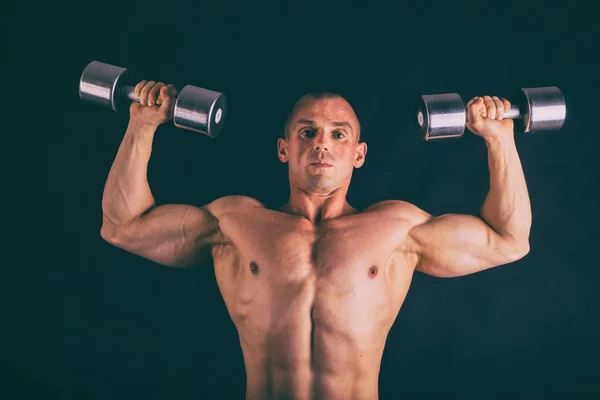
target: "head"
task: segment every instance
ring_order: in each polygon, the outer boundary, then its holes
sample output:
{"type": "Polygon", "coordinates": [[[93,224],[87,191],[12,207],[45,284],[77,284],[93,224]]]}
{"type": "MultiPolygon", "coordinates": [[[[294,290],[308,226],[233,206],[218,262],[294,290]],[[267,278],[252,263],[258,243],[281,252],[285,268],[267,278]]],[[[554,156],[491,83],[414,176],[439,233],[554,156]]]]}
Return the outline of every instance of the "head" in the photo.
{"type": "Polygon", "coordinates": [[[341,189],[347,191],[354,168],[359,168],[364,164],[367,147],[366,143],[360,143],[360,125],[354,110],[347,100],[338,94],[330,92],[318,92],[304,95],[296,102],[285,121],[284,128],[285,137],[278,139],[278,156],[281,161],[288,164],[290,184],[298,187],[305,192],[315,195],[328,195],[341,189]],[[329,164],[326,168],[315,164],[319,162],[329,164]]]}

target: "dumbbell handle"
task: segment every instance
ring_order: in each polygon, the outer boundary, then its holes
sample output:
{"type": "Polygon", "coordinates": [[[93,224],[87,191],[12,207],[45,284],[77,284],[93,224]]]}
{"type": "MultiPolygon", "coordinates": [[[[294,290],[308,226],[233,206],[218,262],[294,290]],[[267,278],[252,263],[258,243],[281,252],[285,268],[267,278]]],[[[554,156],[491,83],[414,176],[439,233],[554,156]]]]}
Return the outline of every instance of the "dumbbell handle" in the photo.
{"type": "MultiPolygon", "coordinates": [[[[523,117],[523,113],[521,112],[521,108],[519,105],[511,104],[511,107],[509,111],[504,113],[503,118],[504,119],[517,119],[523,117]]],[[[468,120],[468,112],[467,114],[467,122],[468,120]]]]}
{"type": "Polygon", "coordinates": [[[519,105],[511,104],[511,109],[504,113],[503,119],[514,119],[521,118],[523,115],[521,111],[521,107],[519,105]]]}
{"type": "Polygon", "coordinates": [[[135,91],[135,87],[131,86],[125,86],[121,88],[121,96],[123,96],[132,101],[140,103],[140,98],[136,95],[135,91]]]}

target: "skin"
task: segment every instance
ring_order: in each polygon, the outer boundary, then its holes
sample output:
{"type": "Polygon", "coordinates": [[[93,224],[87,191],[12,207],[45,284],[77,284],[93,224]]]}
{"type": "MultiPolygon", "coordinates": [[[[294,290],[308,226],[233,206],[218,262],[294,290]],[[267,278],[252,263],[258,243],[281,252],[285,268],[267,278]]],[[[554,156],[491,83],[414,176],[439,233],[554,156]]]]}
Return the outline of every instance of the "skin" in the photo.
{"type": "Polygon", "coordinates": [[[378,399],[378,373],[386,339],[405,298],[415,270],[438,277],[458,277],[516,261],[527,254],[531,214],[528,193],[514,141],[513,121],[501,119],[509,101],[488,96],[473,98],[468,104],[468,129],[485,139],[488,148],[491,188],[478,216],[449,214],[433,216],[410,203],[398,200],[383,201],[359,211],[345,200],[354,170],[364,164],[368,145],[359,141],[360,126],[352,108],[342,97],[304,97],[294,106],[286,136],[278,141],[278,158],[289,167],[290,200],[276,211],[265,208],[258,200],[242,196],[226,196],[202,207],[155,204],[145,176],[155,129],[171,118],[176,88],[145,80],[135,87],[141,104],[132,103],[129,125],[108,177],[104,193],[102,237],[114,245],[155,262],[172,267],[189,267],[212,262],[221,294],[239,334],[247,376],[246,399],[378,399]],[[327,168],[311,165],[319,160],[332,164],[327,168]]]}

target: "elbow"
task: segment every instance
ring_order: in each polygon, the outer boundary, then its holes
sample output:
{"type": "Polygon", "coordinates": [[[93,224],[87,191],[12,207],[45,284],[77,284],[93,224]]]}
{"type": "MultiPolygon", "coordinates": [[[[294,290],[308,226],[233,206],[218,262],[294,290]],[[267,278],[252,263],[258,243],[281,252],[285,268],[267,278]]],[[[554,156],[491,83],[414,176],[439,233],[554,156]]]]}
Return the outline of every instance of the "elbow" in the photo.
{"type": "Polygon", "coordinates": [[[101,228],[100,233],[101,237],[107,242],[116,246],[118,246],[122,241],[122,236],[120,228],[117,225],[104,223],[101,228]]]}
{"type": "Polygon", "coordinates": [[[526,242],[520,246],[519,251],[519,259],[525,257],[530,251],[530,244],[528,241],[526,242]]]}
{"type": "Polygon", "coordinates": [[[105,224],[103,224],[100,231],[100,235],[105,241],[110,242],[112,241],[114,236],[115,236],[115,228],[116,227],[105,224]]]}
{"type": "Polygon", "coordinates": [[[514,243],[510,246],[510,250],[506,254],[508,262],[514,262],[519,260],[525,257],[530,251],[530,245],[528,241],[523,241],[525,242],[514,243]]]}

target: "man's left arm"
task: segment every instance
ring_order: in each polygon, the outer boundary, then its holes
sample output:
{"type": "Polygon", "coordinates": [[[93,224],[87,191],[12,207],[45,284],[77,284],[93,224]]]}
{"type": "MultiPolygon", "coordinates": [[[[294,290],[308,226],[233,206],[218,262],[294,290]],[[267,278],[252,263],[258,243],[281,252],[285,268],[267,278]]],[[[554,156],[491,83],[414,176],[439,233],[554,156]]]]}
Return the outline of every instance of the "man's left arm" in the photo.
{"type": "Polygon", "coordinates": [[[434,217],[420,210],[413,213],[413,227],[408,234],[418,259],[416,269],[427,274],[443,277],[455,277],[469,274],[515,261],[525,256],[529,251],[529,236],[531,224],[531,207],[526,182],[514,139],[513,120],[503,119],[504,111],[510,109],[510,104],[507,100],[486,96],[473,98],[467,105],[468,119],[467,127],[472,132],[484,138],[488,151],[488,163],[490,174],[490,190],[481,209],[480,216],[450,214],[434,217]]]}

